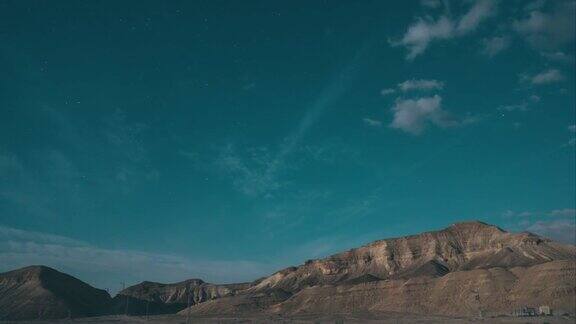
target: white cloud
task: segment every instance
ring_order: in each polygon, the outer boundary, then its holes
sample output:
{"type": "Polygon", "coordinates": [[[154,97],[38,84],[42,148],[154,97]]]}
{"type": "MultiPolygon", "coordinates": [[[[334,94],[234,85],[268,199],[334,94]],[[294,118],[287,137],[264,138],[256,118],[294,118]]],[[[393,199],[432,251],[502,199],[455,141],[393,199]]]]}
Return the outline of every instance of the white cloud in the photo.
{"type": "Polygon", "coordinates": [[[363,118],[363,122],[368,125],[374,127],[378,127],[382,126],[382,122],[381,121],[369,118],[363,118]]]}
{"type": "Polygon", "coordinates": [[[399,89],[404,92],[415,90],[439,90],[443,89],[444,85],[443,81],[433,80],[415,79],[411,79],[398,84],[399,89]]]}
{"type": "Polygon", "coordinates": [[[418,18],[415,23],[408,27],[406,32],[400,41],[395,42],[391,42],[393,46],[405,46],[408,50],[407,59],[411,60],[425,52],[429,45],[433,41],[450,39],[456,37],[463,36],[476,30],[481,23],[496,12],[496,2],[492,0],[477,0],[467,12],[458,19],[452,20],[449,14],[441,16],[437,19],[429,18],[418,18]]]}
{"type": "Polygon", "coordinates": [[[527,81],[535,85],[539,85],[548,84],[561,81],[565,78],[560,71],[556,69],[548,69],[537,74],[530,76],[521,76],[521,80],[527,81]]]}
{"type": "Polygon", "coordinates": [[[395,104],[392,109],[394,116],[390,127],[404,131],[411,134],[417,135],[422,133],[428,125],[432,125],[440,127],[445,127],[456,126],[460,123],[451,118],[449,113],[442,109],[441,104],[442,97],[436,95],[432,97],[424,97],[417,99],[397,99],[395,104]]]}
{"type": "Polygon", "coordinates": [[[478,0],[472,7],[460,20],[455,30],[461,34],[465,34],[475,30],[482,21],[496,13],[495,12],[496,7],[494,1],[490,0],[478,0]]]}
{"type": "Polygon", "coordinates": [[[482,53],[487,56],[492,57],[509,47],[510,41],[508,37],[504,36],[491,37],[493,38],[484,39],[482,43],[483,45],[482,53]]]}
{"type": "Polygon", "coordinates": [[[408,49],[408,53],[406,57],[408,60],[412,60],[426,50],[430,42],[440,39],[448,39],[453,37],[453,24],[448,17],[442,16],[436,21],[420,19],[413,25],[409,27],[402,39],[398,42],[391,43],[395,46],[399,45],[404,46],[408,49]]]}
{"type": "Polygon", "coordinates": [[[25,231],[8,227],[0,226],[0,272],[34,264],[41,264],[56,268],[69,273],[100,288],[119,289],[118,283],[125,281],[132,284],[145,280],[165,282],[172,282],[192,278],[199,278],[214,282],[234,282],[252,280],[273,270],[272,266],[249,261],[237,260],[194,260],[180,256],[130,250],[106,249],[95,246],[88,243],[61,236],[31,231],[25,231]]]}

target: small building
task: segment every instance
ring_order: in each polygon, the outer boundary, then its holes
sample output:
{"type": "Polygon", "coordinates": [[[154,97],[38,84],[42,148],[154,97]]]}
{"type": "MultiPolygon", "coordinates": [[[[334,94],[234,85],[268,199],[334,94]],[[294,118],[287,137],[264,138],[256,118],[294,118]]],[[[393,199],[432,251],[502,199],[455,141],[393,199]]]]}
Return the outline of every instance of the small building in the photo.
{"type": "Polygon", "coordinates": [[[524,306],[525,307],[522,307],[513,311],[513,316],[520,317],[534,317],[538,315],[536,308],[524,306]]]}
{"type": "Polygon", "coordinates": [[[552,312],[550,307],[545,305],[541,305],[538,310],[538,314],[541,316],[548,316],[552,315],[552,312]]]}

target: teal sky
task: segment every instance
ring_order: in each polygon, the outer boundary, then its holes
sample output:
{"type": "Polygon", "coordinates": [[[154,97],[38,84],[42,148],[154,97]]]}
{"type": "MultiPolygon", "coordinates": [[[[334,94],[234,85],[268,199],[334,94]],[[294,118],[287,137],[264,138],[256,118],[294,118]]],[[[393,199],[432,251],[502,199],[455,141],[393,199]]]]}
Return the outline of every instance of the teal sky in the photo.
{"type": "Polygon", "coordinates": [[[72,273],[99,287],[116,291],[122,282],[133,283],[143,280],[174,281],[197,276],[213,282],[252,280],[283,267],[380,239],[442,228],[458,221],[477,219],[515,231],[528,230],[566,242],[574,242],[576,197],[575,132],[575,1],[563,1],[355,1],[57,1],[0,1],[0,271],[41,263],[72,273]]]}

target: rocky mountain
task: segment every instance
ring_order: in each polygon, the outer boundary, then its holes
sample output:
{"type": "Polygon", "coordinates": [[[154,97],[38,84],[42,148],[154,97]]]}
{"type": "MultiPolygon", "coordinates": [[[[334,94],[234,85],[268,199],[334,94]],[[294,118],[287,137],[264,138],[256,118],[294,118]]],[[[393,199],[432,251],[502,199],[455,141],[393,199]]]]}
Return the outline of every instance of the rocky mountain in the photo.
{"type": "Polygon", "coordinates": [[[410,236],[376,241],[365,246],[334,255],[324,259],[310,260],[303,265],[282,270],[262,280],[251,289],[255,291],[271,288],[278,288],[291,292],[296,292],[306,287],[313,286],[379,279],[407,279],[421,276],[440,277],[451,272],[476,269],[487,269],[497,267],[506,268],[531,266],[555,260],[575,260],[576,250],[574,246],[563,245],[531,233],[512,234],[494,226],[479,222],[456,223],[446,229],[410,236]]]}
{"type": "Polygon", "coordinates": [[[111,297],[106,291],[95,288],[71,276],[44,266],[31,266],[24,268],[0,274],[0,320],[46,319],[93,316],[107,314],[110,309],[111,297]]]}
{"type": "Polygon", "coordinates": [[[249,288],[236,294],[193,306],[190,311],[199,314],[213,314],[227,312],[234,314],[257,309],[288,314],[370,310],[375,311],[391,311],[459,315],[475,314],[480,310],[487,312],[510,312],[512,305],[540,303],[564,308],[574,313],[576,284],[575,277],[576,247],[557,243],[531,233],[509,233],[497,227],[480,222],[456,223],[445,229],[411,236],[382,240],[319,260],[311,260],[297,267],[286,268],[256,282],[249,288]],[[478,298],[483,303],[475,303],[473,298],[478,298]],[[541,278],[547,283],[533,282],[541,278]]]}
{"type": "Polygon", "coordinates": [[[191,305],[226,296],[234,295],[238,291],[248,288],[251,285],[246,283],[234,284],[227,284],[219,285],[207,283],[199,279],[191,279],[171,284],[167,284],[145,281],[141,283],[127,288],[119,292],[114,298],[114,313],[127,313],[132,315],[151,314],[158,314],[175,313],[191,305]]]}

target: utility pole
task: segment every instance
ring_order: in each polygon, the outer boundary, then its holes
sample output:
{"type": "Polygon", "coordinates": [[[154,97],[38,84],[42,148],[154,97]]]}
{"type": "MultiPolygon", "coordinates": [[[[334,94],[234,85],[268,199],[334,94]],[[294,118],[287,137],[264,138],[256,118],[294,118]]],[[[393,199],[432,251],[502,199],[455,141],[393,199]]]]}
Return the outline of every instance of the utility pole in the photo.
{"type": "Polygon", "coordinates": [[[146,305],[146,321],[150,320],[149,319],[149,302],[151,301],[147,300],[146,305]]]}
{"type": "MultiPolygon", "coordinates": [[[[129,296],[127,295],[125,295],[125,314],[127,317],[128,313],[128,310],[129,296]]],[[[125,289],[125,282],[122,282],[122,291],[126,290],[125,289]]]]}

